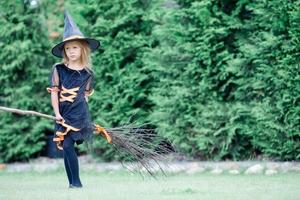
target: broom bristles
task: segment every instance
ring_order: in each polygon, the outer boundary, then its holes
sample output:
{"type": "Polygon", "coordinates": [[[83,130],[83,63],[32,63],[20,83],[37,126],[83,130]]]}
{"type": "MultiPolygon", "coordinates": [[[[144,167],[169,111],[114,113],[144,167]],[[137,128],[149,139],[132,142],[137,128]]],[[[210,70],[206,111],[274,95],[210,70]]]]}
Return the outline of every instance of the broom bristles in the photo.
{"type": "MultiPolygon", "coordinates": [[[[175,150],[162,144],[167,140],[155,133],[153,129],[143,128],[146,125],[139,126],[135,126],[132,124],[119,127],[113,128],[107,128],[106,131],[110,136],[112,140],[112,144],[117,151],[121,154],[125,155],[129,159],[129,164],[132,164],[132,167],[126,167],[124,161],[123,164],[124,166],[131,171],[137,172],[141,174],[145,171],[150,175],[155,178],[158,171],[162,172],[162,174],[166,174],[162,166],[162,165],[166,165],[166,157],[169,153],[173,153],[175,150]],[[129,169],[133,167],[133,170],[129,169]]],[[[128,164],[128,162],[125,163],[128,164]]]]}

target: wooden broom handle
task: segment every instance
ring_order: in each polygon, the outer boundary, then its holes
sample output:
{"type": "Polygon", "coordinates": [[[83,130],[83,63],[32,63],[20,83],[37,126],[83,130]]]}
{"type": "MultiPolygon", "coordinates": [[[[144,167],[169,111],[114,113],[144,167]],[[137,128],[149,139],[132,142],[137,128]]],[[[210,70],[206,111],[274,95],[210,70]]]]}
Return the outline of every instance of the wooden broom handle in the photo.
{"type": "Polygon", "coordinates": [[[23,110],[11,108],[0,106],[0,110],[7,112],[16,113],[16,114],[25,115],[32,115],[41,117],[52,120],[56,121],[56,118],[54,116],[41,113],[34,111],[27,110],[23,110]]]}

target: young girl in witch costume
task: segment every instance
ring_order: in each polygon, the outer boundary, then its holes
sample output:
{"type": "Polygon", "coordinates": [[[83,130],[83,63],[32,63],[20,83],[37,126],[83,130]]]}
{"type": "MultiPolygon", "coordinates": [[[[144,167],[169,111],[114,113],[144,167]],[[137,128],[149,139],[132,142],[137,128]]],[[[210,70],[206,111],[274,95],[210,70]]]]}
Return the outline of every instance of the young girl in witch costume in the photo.
{"type": "Polygon", "coordinates": [[[55,141],[59,150],[63,150],[65,170],[66,170],[70,188],[81,188],[82,186],[79,175],[79,166],[76,152],[75,151],[74,144],[80,144],[92,134],[93,130],[90,120],[87,99],[93,92],[92,84],[93,74],[91,69],[90,52],[95,50],[100,46],[100,42],[94,39],[84,37],[82,33],[76,25],[69,14],[65,11],[65,20],[63,41],[53,47],[52,54],[57,57],[62,58],[62,62],[53,66],[51,77],[51,86],[47,89],[51,94],[51,101],[56,118],[54,143],[55,141]]]}

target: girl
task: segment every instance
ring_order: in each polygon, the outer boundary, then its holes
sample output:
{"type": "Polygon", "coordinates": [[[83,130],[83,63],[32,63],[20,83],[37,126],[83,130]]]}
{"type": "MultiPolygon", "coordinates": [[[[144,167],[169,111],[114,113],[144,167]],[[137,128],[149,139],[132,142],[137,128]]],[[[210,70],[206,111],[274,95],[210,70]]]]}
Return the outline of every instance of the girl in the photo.
{"type": "Polygon", "coordinates": [[[93,75],[91,69],[90,52],[95,50],[101,45],[96,39],[85,38],[68,13],[65,12],[64,38],[62,42],[54,46],[52,50],[52,54],[58,57],[63,58],[61,63],[54,65],[51,76],[51,87],[47,88],[50,93],[51,91],[51,101],[56,118],[55,131],[55,138],[53,139],[56,143],[59,150],[63,150],[65,170],[66,170],[70,188],[81,188],[82,186],[79,175],[79,168],[77,156],[75,151],[74,144],[80,144],[92,134],[93,130],[90,122],[87,101],[87,97],[93,93],[92,84],[93,75]]]}

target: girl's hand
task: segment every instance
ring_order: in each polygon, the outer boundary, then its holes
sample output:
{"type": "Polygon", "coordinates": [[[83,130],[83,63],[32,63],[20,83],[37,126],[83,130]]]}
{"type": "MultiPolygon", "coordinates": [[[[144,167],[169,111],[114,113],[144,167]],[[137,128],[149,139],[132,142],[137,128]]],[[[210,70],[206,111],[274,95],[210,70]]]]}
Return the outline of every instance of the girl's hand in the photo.
{"type": "Polygon", "coordinates": [[[64,120],[62,116],[61,116],[59,112],[58,114],[56,114],[55,118],[56,116],[56,122],[60,122],[64,120]]]}

